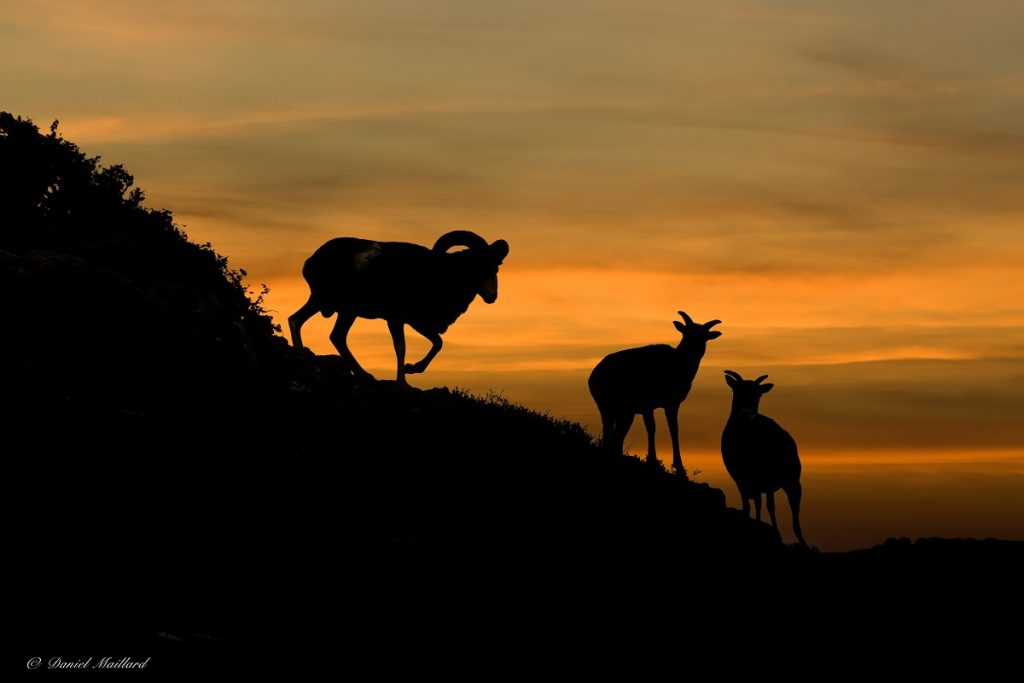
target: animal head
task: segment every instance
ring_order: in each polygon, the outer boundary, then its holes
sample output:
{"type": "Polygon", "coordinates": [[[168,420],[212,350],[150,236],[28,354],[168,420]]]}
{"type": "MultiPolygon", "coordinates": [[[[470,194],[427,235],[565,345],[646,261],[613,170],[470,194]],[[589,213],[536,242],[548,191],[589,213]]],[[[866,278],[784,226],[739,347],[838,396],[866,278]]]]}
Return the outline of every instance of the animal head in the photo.
{"type": "Polygon", "coordinates": [[[762,384],[768,375],[763,375],[754,380],[744,380],[739,373],[729,370],[725,370],[725,381],[732,388],[734,397],[733,402],[733,409],[749,419],[758,413],[760,398],[774,387],[772,383],[762,384]]]}
{"type": "Polygon", "coordinates": [[[504,240],[498,240],[489,244],[481,237],[473,232],[459,230],[449,232],[441,236],[433,247],[433,251],[444,253],[456,246],[465,246],[470,254],[478,273],[481,284],[477,292],[486,303],[490,304],[496,301],[498,294],[497,271],[509,252],[509,244],[504,240]]]}
{"type": "Polygon", "coordinates": [[[720,331],[713,331],[711,328],[721,323],[721,320],[713,320],[706,323],[695,323],[684,311],[678,311],[679,315],[683,318],[685,324],[675,321],[673,323],[676,328],[683,336],[682,345],[705,347],[707,342],[717,338],[722,335],[720,331]]]}

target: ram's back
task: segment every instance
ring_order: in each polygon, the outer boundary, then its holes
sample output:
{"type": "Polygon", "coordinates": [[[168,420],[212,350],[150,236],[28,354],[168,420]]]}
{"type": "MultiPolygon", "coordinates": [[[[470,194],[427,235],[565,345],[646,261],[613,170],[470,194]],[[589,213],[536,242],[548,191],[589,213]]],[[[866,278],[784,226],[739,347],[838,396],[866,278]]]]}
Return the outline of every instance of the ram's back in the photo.
{"type": "Polygon", "coordinates": [[[381,242],[347,237],[333,239],[321,246],[306,262],[302,272],[324,316],[328,316],[341,309],[357,317],[401,320],[411,324],[443,331],[457,316],[447,310],[461,307],[461,313],[469,303],[451,293],[451,258],[420,245],[401,242],[381,242]]]}

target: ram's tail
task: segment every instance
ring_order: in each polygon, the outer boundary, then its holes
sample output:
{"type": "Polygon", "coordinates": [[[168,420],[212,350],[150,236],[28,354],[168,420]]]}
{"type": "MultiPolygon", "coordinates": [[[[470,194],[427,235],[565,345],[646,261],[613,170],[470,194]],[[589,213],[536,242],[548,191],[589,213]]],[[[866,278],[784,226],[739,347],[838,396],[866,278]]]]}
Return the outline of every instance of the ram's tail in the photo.
{"type": "Polygon", "coordinates": [[[302,274],[310,289],[310,305],[314,305],[318,311],[326,318],[330,317],[336,313],[336,308],[329,303],[330,297],[326,295],[330,290],[329,283],[326,282],[328,275],[325,271],[323,259],[318,258],[318,254],[314,253],[303,265],[302,274]]]}

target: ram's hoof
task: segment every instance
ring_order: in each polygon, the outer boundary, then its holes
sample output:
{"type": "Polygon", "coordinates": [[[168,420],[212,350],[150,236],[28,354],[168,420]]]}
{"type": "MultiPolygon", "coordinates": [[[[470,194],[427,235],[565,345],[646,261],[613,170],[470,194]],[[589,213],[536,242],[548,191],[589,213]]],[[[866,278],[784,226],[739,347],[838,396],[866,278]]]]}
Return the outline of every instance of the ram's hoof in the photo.
{"type": "Polygon", "coordinates": [[[404,369],[405,374],[418,374],[423,372],[422,368],[420,368],[418,364],[405,364],[404,369]]]}

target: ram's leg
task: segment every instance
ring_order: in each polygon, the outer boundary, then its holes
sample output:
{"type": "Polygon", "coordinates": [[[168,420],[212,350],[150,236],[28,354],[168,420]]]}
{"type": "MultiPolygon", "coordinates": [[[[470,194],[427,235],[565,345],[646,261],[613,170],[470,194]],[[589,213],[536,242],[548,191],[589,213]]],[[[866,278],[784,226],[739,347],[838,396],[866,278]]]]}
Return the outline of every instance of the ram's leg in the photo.
{"type": "Polygon", "coordinates": [[[406,364],[404,368],[405,374],[414,374],[423,373],[430,363],[439,352],[443,345],[442,337],[437,332],[429,331],[425,331],[415,326],[412,326],[414,330],[431,342],[432,346],[423,359],[413,364],[406,364]]]}
{"type": "Polygon", "coordinates": [[[404,322],[388,320],[387,324],[392,337],[397,360],[397,374],[396,381],[403,385],[407,384],[405,377],[406,369],[405,358],[406,348],[404,326],[404,322]]]}
{"type": "Polygon", "coordinates": [[[299,349],[304,348],[301,337],[301,328],[307,320],[319,311],[319,305],[314,302],[314,297],[311,295],[308,301],[297,311],[288,318],[289,327],[294,347],[299,349]]]}
{"type": "Polygon", "coordinates": [[[347,335],[357,316],[351,315],[343,311],[339,311],[337,317],[335,325],[330,335],[330,339],[337,349],[341,357],[355,376],[365,379],[374,379],[373,376],[361,367],[347,346],[347,335]]]}
{"type": "Polygon", "coordinates": [[[681,476],[686,477],[686,472],[682,464],[679,444],[678,415],[679,405],[665,406],[665,412],[671,439],[673,455],[672,456],[672,465],[674,473],[681,476]]]}
{"type": "Polygon", "coordinates": [[[627,414],[624,413],[617,416],[615,421],[613,445],[613,456],[621,456],[624,452],[624,443],[635,419],[635,414],[631,413],[627,414]]]}
{"type": "Polygon", "coordinates": [[[655,422],[653,410],[647,410],[642,413],[643,421],[647,432],[648,440],[648,448],[646,458],[647,462],[654,463],[657,459],[655,445],[655,422]]]}
{"type": "Polygon", "coordinates": [[[765,495],[766,497],[766,505],[772,526],[777,532],[778,528],[776,513],[774,491],[767,491],[765,495]]]}
{"type": "Polygon", "coordinates": [[[614,443],[615,420],[611,412],[599,408],[602,424],[602,445],[606,451],[611,450],[614,443]]]}

